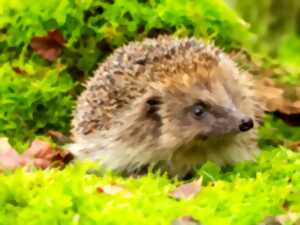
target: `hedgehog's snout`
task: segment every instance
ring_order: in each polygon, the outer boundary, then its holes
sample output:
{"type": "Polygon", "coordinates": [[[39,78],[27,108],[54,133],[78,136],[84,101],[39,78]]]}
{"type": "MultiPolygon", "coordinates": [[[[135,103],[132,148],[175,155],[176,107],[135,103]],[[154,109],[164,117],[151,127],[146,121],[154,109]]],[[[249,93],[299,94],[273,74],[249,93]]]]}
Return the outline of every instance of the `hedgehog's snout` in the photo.
{"type": "Polygon", "coordinates": [[[239,127],[239,129],[242,133],[243,132],[247,131],[253,128],[254,127],[254,123],[252,119],[250,117],[246,117],[242,119],[241,119],[239,127]]]}

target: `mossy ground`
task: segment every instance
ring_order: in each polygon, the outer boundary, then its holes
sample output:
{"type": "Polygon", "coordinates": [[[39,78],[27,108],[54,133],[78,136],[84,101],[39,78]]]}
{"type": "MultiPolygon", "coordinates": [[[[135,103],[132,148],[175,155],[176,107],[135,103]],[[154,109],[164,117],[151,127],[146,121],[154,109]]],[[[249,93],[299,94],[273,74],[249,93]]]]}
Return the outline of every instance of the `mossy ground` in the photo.
{"type": "Polygon", "coordinates": [[[265,216],[283,214],[287,211],[300,211],[300,155],[283,148],[266,150],[261,154],[256,163],[244,163],[221,172],[217,166],[210,163],[199,169],[197,177],[204,176],[204,183],[199,193],[192,200],[177,200],[170,198],[168,194],[173,190],[179,182],[170,180],[165,176],[151,174],[138,178],[122,178],[108,173],[100,177],[86,173],[87,169],[94,165],[88,163],[71,165],[62,171],[53,169],[45,171],[27,172],[19,170],[12,175],[0,175],[0,224],[6,225],[29,224],[35,225],[54,224],[135,224],[171,224],[172,220],[183,215],[190,215],[207,225],[229,225],[233,224],[244,225],[258,224],[265,216]],[[114,195],[97,192],[97,188],[108,184],[120,185],[132,194],[128,196],[121,193],[114,195]]]}
{"type": "MultiPolygon", "coordinates": [[[[269,3],[287,1],[266,1],[254,6],[251,1],[236,1],[240,13],[251,22],[250,30],[257,34],[250,33],[247,25],[221,0],[184,1],[180,0],[148,1],[129,1],[55,0],[51,1],[17,0],[8,1],[0,0],[0,136],[8,136],[12,144],[20,151],[24,150],[34,138],[46,135],[48,130],[57,130],[67,134],[70,128],[69,122],[76,97],[82,88],[79,84],[89,76],[99,61],[117,47],[131,40],[166,33],[181,36],[194,36],[208,40],[214,40],[216,44],[225,49],[246,47],[250,52],[265,56],[288,69],[286,74],[279,79],[289,85],[299,85],[299,35],[292,25],[287,28],[288,23],[276,24],[276,41],[270,43],[270,38],[274,38],[272,31],[275,25],[268,22],[275,12],[269,3]],[[59,29],[63,32],[66,42],[62,55],[53,62],[46,61],[32,51],[30,44],[32,36],[45,35],[51,29],[59,29]],[[259,8],[259,19],[254,16],[259,8]]],[[[30,224],[34,225],[85,224],[170,224],[172,220],[181,215],[192,215],[206,225],[251,225],[256,224],[268,215],[277,215],[289,211],[300,212],[300,154],[281,147],[292,141],[300,140],[300,127],[292,128],[268,114],[259,133],[262,152],[255,163],[244,163],[220,170],[217,166],[209,163],[200,168],[195,178],[204,177],[203,187],[198,195],[193,199],[176,201],[168,196],[169,192],[174,189],[179,182],[158,175],[152,174],[138,178],[124,178],[108,173],[100,177],[86,174],[86,170],[94,165],[86,162],[70,165],[63,170],[53,169],[42,171],[27,172],[21,169],[14,172],[0,174],[0,225],[17,225],[30,224]],[[117,184],[133,194],[129,197],[121,194],[113,195],[97,192],[97,188],[106,184],[117,184]]],[[[297,4],[291,8],[299,9],[297,4]]]]}

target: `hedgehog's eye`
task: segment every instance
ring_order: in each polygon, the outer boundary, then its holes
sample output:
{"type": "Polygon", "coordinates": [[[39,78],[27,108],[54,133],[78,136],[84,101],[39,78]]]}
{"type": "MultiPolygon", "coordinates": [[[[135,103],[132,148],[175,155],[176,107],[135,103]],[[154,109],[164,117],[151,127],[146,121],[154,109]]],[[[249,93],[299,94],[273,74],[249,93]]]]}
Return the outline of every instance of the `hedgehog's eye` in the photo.
{"type": "Polygon", "coordinates": [[[198,104],[193,105],[192,110],[192,112],[195,118],[198,119],[202,118],[203,114],[206,112],[206,108],[204,104],[200,103],[196,103],[198,104]]]}

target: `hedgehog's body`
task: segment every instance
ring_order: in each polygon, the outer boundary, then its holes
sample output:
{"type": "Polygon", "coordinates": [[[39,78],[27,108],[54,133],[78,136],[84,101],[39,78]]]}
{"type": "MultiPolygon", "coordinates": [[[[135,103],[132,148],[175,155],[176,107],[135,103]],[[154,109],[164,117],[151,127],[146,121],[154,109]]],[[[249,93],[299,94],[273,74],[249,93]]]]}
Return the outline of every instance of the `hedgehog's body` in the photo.
{"type": "Polygon", "coordinates": [[[210,160],[222,165],[253,159],[257,152],[255,129],[251,129],[253,125],[252,118],[256,127],[256,118],[261,115],[252,82],[246,74],[242,73],[226,55],[216,48],[210,45],[206,45],[194,39],[179,39],[168,37],[161,37],[157,39],[147,39],[142,42],[135,42],[116,50],[99,68],[92,79],[87,82],[86,89],[80,97],[73,121],[73,134],[76,142],[72,147],[73,152],[80,159],[86,159],[99,160],[104,167],[129,174],[137,172],[152,164],[167,171],[172,175],[184,176],[188,172],[198,165],[210,160]]]}

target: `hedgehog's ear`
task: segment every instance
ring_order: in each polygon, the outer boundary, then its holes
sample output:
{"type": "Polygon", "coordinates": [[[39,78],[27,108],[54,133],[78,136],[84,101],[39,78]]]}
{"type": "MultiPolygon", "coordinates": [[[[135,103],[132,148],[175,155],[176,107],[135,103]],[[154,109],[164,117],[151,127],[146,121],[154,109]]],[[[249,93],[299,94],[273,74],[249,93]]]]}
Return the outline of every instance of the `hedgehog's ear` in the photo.
{"type": "Polygon", "coordinates": [[[161,97],[155,96],[150,96],[152,97],[147,98],[145,103],[146,105],[146,115],[152,117],[150,118],[158,119],[158,116],[160,119],[159,113],[158,113],[161,103],[162,105],[162,101],[161,97]]]}

